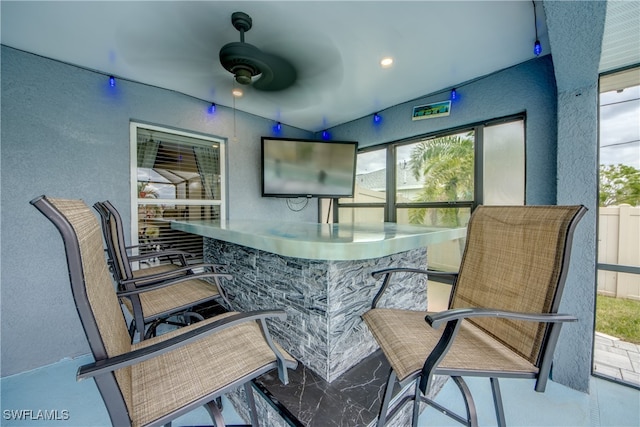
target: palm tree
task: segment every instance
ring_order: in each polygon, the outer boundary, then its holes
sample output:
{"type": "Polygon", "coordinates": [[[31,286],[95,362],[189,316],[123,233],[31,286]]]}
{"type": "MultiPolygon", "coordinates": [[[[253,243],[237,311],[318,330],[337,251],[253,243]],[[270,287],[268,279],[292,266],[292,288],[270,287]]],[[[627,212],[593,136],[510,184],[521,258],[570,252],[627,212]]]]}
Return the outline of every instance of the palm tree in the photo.
{"type": "MultiPolygon", "coordinates": [[[[446,136],[422,141],[415,146],[410,155],[410,167],[414,177],[418,180],[422,179],[424,185],[420,193],[415,197],[414,202],[435,202],[467,200],[473,200],[474,142],[472,133],[464,136],[456,135],[446,136]]],[[[462,225],[458,209],[453,208],[445,209],[430,209],[430,224],[457,227],[462,225]]],[[[409,210],[409,219],[411,223],[421,224],[425,222],[427,208],[415,208],[409,210]]]]}

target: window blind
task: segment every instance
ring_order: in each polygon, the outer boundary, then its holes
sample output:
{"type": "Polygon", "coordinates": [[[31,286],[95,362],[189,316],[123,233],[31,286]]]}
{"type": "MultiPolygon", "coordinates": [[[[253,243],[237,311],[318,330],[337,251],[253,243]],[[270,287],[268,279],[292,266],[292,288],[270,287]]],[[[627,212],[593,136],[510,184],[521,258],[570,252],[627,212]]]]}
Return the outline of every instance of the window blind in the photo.
{"type": "MultiPolygon", "coordinates": [[[[171,220],[217,220],[221,218],[222,197],[221,156],[219,143],[194,137],[138,127],[136,136],[137,192],[137,203],[138,213],[137,224],[138,242],[142,246],[140,253],[146,254],[166,248],[170,248],[190,252],[196,256],[191,261],[202,261],[202,237],[171,229],[171,220]]],[[[148,263],[153,265],[165,261],[156,259],[148,263]]]]}

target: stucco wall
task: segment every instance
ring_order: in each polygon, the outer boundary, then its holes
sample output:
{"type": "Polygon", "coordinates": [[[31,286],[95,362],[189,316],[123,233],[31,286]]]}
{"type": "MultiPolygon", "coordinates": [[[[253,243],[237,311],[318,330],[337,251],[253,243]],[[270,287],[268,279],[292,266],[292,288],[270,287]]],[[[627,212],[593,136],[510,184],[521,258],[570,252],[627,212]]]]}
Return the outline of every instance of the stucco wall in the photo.
{"type": "Polygon", "coordinates": [[[554,52],[554,67],[558,88],[558,129],[557,204],[584,204],[589,210],[576,229],[574,240],[570,274],[567,280],[564,296],[560,310],[577,316],[579,321],[563,327],[554,359],[553,379],[578,390],[588,391],[592,363],[596,270],[596,223],[598,196],[598,74],[607,2],[567,2],[545,1],[544,6],[552,51],[554,52]]]}
{"type": "MultiPolygon", "coordinates": [[[[113,89],[109,87],[105,76],[2,46],[1,140],[2,144],[1,175],[2,232],[1,251],[1,297],[2,377],[89,352],[72,302],[61,238],[53,225],[28,203],[41,194],[59,197],[84,199],[88,204],[109,198],[123,214],[125,223],[130,221],[129,123],[131,119],[227,138],[229,217],[238,219],[263,218],[316,221],[318,209],[313,201],[301,212],[290,211],[282,199],[260,198],[260,136],[271,135],[273,122],[253,115],[237,112],[237,142],[230,142],[233,132],[233,117],[231,109],[219,105],[215,115],[208,114],[206,102],[174,92],[120,80],[113,89]]],[[[310,138],[310,133],[285,126],[280,136],[310,138]]]]}

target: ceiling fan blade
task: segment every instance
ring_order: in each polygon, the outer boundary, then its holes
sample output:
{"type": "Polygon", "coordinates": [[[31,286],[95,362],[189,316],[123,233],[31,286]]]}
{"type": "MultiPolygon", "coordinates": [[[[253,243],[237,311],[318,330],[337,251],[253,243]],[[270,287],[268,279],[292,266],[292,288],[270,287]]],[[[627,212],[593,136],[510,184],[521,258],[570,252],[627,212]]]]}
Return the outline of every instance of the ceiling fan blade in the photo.
{"type": "Polygon", "coordinates": [[[255,89],[263,91],[278,91],[286,89],[295,83],[297,77],[297,73],[294,67],[287,61],[279,56],[263,52],[260,52],[259,58],[261,75],[252,85],[255,89]]]}

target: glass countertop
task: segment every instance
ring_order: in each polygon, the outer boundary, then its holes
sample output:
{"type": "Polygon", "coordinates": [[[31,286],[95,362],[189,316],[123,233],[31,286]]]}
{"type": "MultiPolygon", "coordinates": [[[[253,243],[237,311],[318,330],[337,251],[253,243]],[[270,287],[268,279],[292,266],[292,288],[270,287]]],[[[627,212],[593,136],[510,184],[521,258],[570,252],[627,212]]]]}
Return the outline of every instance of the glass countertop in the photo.
{"type": "Polygon", "coordinates": [[[189,221],[172,221],[172,228],[178,230],[277,254],[290,257],[323,260],[356,260],[377,258],[442,242],[465,237],[466,228],[441,228],[391,223],[346,223],[334,224],[299,222],[284,222],[253,220],[234,220],[220,221],[193,220],[189,221]]]}

